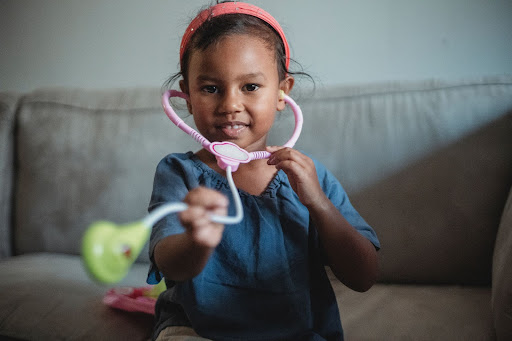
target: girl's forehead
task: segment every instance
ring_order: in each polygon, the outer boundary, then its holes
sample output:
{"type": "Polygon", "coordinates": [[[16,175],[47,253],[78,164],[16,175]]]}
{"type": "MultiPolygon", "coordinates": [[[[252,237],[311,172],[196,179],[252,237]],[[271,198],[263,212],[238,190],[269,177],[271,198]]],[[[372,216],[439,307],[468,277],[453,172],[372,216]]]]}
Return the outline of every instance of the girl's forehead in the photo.
{"type": "Polygon", "coordinates": [[[247,33],[237,33],[235,34],[231,34],[221,37],[214,43],[210,45],[202,51],[212,54],[222,52],[223,50],[230,49],[234,51],[245,49],[250,50],[260,50],[263,54],[274,53],[275,52],[273,46],[264,39],[256,35],[247,33]]]}
{"type": "Polygon", "coordinates": [[[191,51],[189,67],[189,72],[216,72],[214,71],[229,72],[235,70],[252,70],[265,73],[274,72],[277,74],[277,64],[274,50],[263,39],[246,34],[233,34],[224,37],[214,44],[203,50],[199,50],[191,51]]]}

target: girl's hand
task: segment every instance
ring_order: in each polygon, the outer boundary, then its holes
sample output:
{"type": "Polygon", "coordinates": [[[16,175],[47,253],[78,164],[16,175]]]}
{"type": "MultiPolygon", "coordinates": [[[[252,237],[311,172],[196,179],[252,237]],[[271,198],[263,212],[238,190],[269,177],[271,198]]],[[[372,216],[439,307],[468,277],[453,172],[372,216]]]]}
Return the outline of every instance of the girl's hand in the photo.
{"type": "Polygon", "coordinates": [[[313,161],[308,157],[294,149],[286,147],[269,146],[265,149],[272,154],[267,162],[270,165],[275,165],[277,169],[282,169],[287,175],[293,189],[298,196],[300,201],[308,208],[323,201],[323,199],[327,199],[319,183],[315,166],[313,161]]]}
{"type": "Polygon", "coordinates": [[[328,263],[336,277],[344,284],[356,291],[366,291],[375,283],[378,272],[378,263],[376,250],[372,243],[357,231],[343,216],[324,193],[321,188],[313,161],[308,157],[293,149],[280,147],[267,147],[267,151],[272,153],[267,163],[283,170],[287,175],[293,189],[299,197],[300,201],[307,207],[313,221],[326,254],[328,263]]]}
{"type": "Polygon", "coordinates": [[[227,198],[222,194],[214,190],[203,187],[199,187],[190,191],[185,198],[184,202],[189,205],[188,209],[180,213],[179,217],[182,224],[186,229],[186,233],[194,244],[201,247],[214,248],[219,244],[222,238],[224,228],[224,224],[215,223],[211,221],[210,214],[223,215],[227,215],[227,209],[229,202],[227,198]]]}

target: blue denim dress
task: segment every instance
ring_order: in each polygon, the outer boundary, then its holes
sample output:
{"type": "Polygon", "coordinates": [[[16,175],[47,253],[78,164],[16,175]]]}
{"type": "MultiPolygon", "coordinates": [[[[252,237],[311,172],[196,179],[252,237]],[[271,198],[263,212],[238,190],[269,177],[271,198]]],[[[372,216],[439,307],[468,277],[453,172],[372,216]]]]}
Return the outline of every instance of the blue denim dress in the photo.
{"type": "MultiPolygon", "coordinates": [[[[343,340],[343,334],[336,299],[325,271],[325,260],[316,230],[311,222],[308,210],[300,202],[283,171],[279,171],[262,195],[255,196],[239,190],[244,210],[244,220],[239,224],[226,226],[222,239],[202,272],[191,280],[180,282],[166,281],[169,290],[160,296],[157,303],[155,337],[163,328],[173,325],[191,326],[199,335],[216,340],[343,340]]],[[[227,181],[224,177],[199,160],[193,152],[182,154],[172,154],[165,157],[157,167],[149,211],[166,202],[182,201],[188,191],[200,185],[220,191],[230,198],[229,215],[235,215],[234,207],[227,181]]],[[[376,234],[351,205],[345,192],[336,178],[320,163],[315,161],[318,177],[324,192],[349,222],[378,248],[380,247],[376,234]]],[[[153,229],[150,241],[150,254],[151,264],[147,281],[150,285],[158,283],[163,277],[153,260],[154,245],[167,236],[185,232],[176,215],[169,215],[157,223],[153,229]]]]}

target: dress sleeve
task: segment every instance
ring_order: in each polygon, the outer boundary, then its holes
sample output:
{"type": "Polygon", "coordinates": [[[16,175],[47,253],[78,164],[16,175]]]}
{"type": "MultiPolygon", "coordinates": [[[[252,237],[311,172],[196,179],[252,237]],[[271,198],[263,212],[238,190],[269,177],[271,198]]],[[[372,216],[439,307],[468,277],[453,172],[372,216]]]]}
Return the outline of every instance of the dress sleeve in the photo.
{"type": "Polygon", "coordinates": [[[375,247],[378,251],[380,248],[380,243],[376,234],[372,227],[364,220],[352,205],[345,191],[340,183],[334,175],[320,163],[315,160],[315,165],[321,186],[327,196],[344,217],[358,232],[369,240],[375,247]]]}
{"type": "MultiPolygon", "coordinates": [[[[172,155],[169,155],[161,160],[157,167],[154,178],[153,189],[148,210],[150,212],[161,205],[170,202],[181,202],[188,192],[190,187],[187,183],[188,178],[190,177],[185,166],[182,161],[172,155]]],[[[163,276],[156,265],[154,258],[154,250],[157,243],[166,237],[171,235],[183,233],[184,229],[178,219],[176,214],[171,214],[164,217],[153,226],[149,244],[149,249],[150,267],[147,279],[147,284],[155,284],[159,283],[163,276]]]]}

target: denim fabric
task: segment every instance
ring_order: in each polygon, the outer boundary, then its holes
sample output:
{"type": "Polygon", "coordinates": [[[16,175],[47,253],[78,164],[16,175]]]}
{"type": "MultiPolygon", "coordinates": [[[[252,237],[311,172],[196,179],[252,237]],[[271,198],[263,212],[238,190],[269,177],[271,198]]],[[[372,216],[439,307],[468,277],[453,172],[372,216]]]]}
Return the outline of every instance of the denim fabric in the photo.
{"type": "MultiPolygon", "coordinates": [[[[311,224],[308,210],[301,204],[283,171],[279,171],[262,195],[256,196],[239,190],[244,209],[244,220],[239,224],[226,226],[222,240],[201,273],[191,280],[178,283],[166,282],[174,290],[172,296],[162,295],[160,300],[167,299],[179,304],[193,327],[199,335],[219,340],[327,339],[340,340],[343,336],[336,300],[324,268],[324,259],[315,228],[311,224]]],[[[171,154],[164,158],[157,167],[149,211],[163,203],[182,200],[189,190],[200,185],[215,189],[230,197],[229,185],[224,177],[201,162],[193,153],[171,154]]],[[[379,242],[373,230],[354,209],[339,182],[323,165],[315,161],[319,181],[328,197],[352,225],[379,249],[379,242]]],[[[153,261],[154,247],[161,239],[185,231],[174,214],[162,219],[153,229],[150,244],[151,267],[148,276],[148,284],[156,283],[163,277],[153,261]]],[[[156,312],[160,325],[172,325],[173,312],[156,312]],[[162,321],[165,315],[171,317],[166,321],[162,321]]],[[[229,214],[234,216],[234,206],[231,198],[229,214]]]]}

